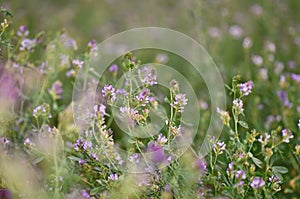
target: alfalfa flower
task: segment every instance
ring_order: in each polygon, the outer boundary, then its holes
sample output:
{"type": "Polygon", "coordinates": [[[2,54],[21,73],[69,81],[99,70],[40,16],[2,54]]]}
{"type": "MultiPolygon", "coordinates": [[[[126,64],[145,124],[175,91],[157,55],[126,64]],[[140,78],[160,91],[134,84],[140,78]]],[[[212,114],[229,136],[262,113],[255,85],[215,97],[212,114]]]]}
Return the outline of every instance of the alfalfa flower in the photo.
{"type": "Polygon", "coordinates": [[[160,133],[158,136],[157,141],[160,145],[163,145],[168,141],[166,137],[160,133]]]}
{"type": "Polygon", "coordinates": [[[252,181],[251,182],[250,186],[254,189],[258,189],[263,187],[265,184],[265,180],[264,182],[263,178],[259,177],[254,177],[252,181]]]}
{"type": "Polygon", "coordinates": [[[29,31],[26,25],[22,25],[21,27],[20,25],[19,31],[17,33],[18,36],[21,37],[27,37],[29,35],[29,31]]]}
{"type": "Polygon", "coordinates": [[[267,133],[264,134],[264,139],[262,134],[261,136],[260,136],[258,140],[258,141],[264,145],[267,145],[269,141],[271,136],[267,133]]]}
{"type": "Polygon", "coordinates": [[[115,76],[118,72],[118,66],[115,64],[111,65],[109,68],[109,72],[112,72],[115,76]]]}
{"type": "Polygon", "coordinates": [[[213,149],[216,154],[222,154],[225,149],[226,149],[226,145],[225,142],[221,141],[217,142],[217,143],[213,145],[213,149]]]}
{"type": "Polygon", "coordinates": [[[282,132],[282,141],[286,143],[289,143],[290,141],[290,139],[294,138],[294,136],[290,130],[288,129],[283,129],[282,132]]]}
{"type": "Polygon", "coordinates": [[[109,100],[114,101],[116,100],[116,96],[115,89],[112,85],[108,84],[107,85],[106,84],[102,90],[102,94],[104,98],[109,100]]]}
{"type": "Polygon", "coordinates": [[[251,93],[253,88],[254,88],[254,83],[251,81],[247,81],[247,82],[239,84],[240,88],[240,92],[244,95],[246,96],[250,94],[251,93]]]}
{"type": "Polygon", "coordinates": [[[138,74],[141,82],[147,87],[148,86],[152,86],[157,84],[157,73],[155,69],[151,68],[146,66],[147,67],[143,67],[143,68],[138,70],[138,74]]]}
{"type": "Polygon", "coordinates": [[[242,113],[244,111],[243,106],[243,101],[239,99],[235,99],[234,101],[233,99],[233,106],[237,111],[238,114],[242,113]]]}
{"type": "Polygon", "coordinates": [[[22,40],[20,48],[20,51],[29,51],[29,52],[33,50],[36,45],[36,40],[34,39],[31,40],[31,39],[26,38],[22,40]]]}
{"type": "Polygon", "coordinates": [[[119,179],[119,177],[117,173],[113,174],[110,174],[110,177],[109,175],[108,180],[115,181],[119,179]]]}
{"type": "Polygon", "coordinates": [[[171,103],[171,105],[174,109],[180,113],[182,113],[184,110],[184,108],[187,104],[188,99],[186,98],[186,94],[185,94],[180,93],[176,95],[175,98],[174,102],[171,103]]]}
{"type": "Polygon", "coordinates": [[[63,97],[63,91],[64,93],[62,82],[58,80],[56,81],[52,84],[52,86],[48,91],[49,93],[52,97],[54,101],[58,99],[62,99],[63,97]]]}
{"type": "Polygon", "coordinates": [[[145,106],[149,103],[150,91],[149,89],[145,89],[137,96],[136,97],[137,100],[141,106],[145,106]]]}

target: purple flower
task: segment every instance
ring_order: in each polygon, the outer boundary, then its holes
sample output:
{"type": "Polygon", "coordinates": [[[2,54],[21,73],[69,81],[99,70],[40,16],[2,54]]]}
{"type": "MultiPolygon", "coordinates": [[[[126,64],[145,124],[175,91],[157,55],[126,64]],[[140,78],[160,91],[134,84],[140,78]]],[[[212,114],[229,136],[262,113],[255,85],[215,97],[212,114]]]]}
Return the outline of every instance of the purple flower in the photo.
{"type": "Polygon", "coordinates": [[[108,178],[108,180],[114,181],[118,180],[119,177],[117,173],[113,174],[111,174],[108,178]]]}
{"type": "Polygon", "coordinates": [[[10,141],[6,138],[5,137],[1,137],[0,140],[0,144],[6,145],[9,144],[10,141]]]}
{"type": "Polygon", "coordinates": [[[149,89],[145,89],[137,96],[136,97],[136,98],[142,106],[145,106],[149,103],[150,91],[149,89]]]}
{"type": "Polygon", "coordinates": [[[91,141],[87,141],[82,138],[79,138],[74,145],[74,149],[77,151],[83,150],[84,151],[90,150],[92,147],[92,143],[91,141]]]}
{"type": "Polygon", "coordinates": [[[283,90],[281,90],[277,92],[277,95],[284,105],[285,106],[290,108],[292,107],[292,103],[289,101],[287,92],[283,90]]]}
{"type": "Polygon", "coordinates": [[[244,33],[243,29],[239,26],[238,25],[234,25],[229,28],[229,32],[233,37],[237,39],[242,37],[244,33]]]}
{"type": "Polygon", "coordinates": [[[76,41],[70,37],[67,33],[65,33],[61,35],[61,38],[65,47],[70,49],[73,48],[71,49],[76,50],[78,49],[76,41]]]}
{"type": "Polygon", "coordinates": [[[19,31],[17,33],[18,36],[21,37],[26,37],[30,34],[29,33],[28,29],[26,25],[22,25],[21,27],[20,25],[19,31]]]}
{"type": "Polygon", "coordinates": [[[27,50],[28,51],[32,51],[36,44],[36,40],[35,39],[31,40],[32,39],[25,38],[21,43],[20,50],[23,51],[27,50]]]}
{"type": "Polygon", "coordinates": [[[197,168],[202,172],[200,173],[205,173],[207,169],[207,165],[205,159],[201,158],[203,159],[198,159],[196,163],[197,164],[197,168]]]}
{"type": "Polygon", "coordinates": [[[97,50],[98,52],[98,48],[96,40],[91,40],[88,44],[88,52],[90,52],[94,55],[92,56],[97,56],[98,55],[97,50]]]}
{"type": "Polygon", "coordinates": [[[76,59],[75,58],[72,62],[72,63],[77,70],[82,68],[84,63],[83,61],[76,59]]]}
{"type": "Polygon", "coordinates": [[[163,145],[168,141],[167,138],[160,133],[158,136],[157,142],[161,145],[163,145]]]}
{"type": "Polygon", "coordinates": [[[96,160],[97,162],[99,160],[98,155],[95,153],[91,153],[93,152],[89,153],[89,157],[92,159],[96,160]]]}
{"type": "Polygon", "coordinates": [[[259,142],[265,145],[269,142],[270,138],[270,135],[267,133],[266,132],[264,137],[266,138],[264,140],[262,134],[258,140],[259,142]]]}
{"type": "Polygon", "coordinates": [[[167,157],[162,147],[156,143],[149,143],[147,149],[148,152],[151,153],[151,157],[153,162],[156,164],[162,163],[163,162],[167,160],[167,157]]]}
{"type": "MultiPolygon", "coordinates": [[[[0,100],[2,103],[2,107],[3,105],[3,101],[12,103],[13,104],[17,102],[19,95],[19,87],[17,83],[16,78],[11,74],[0,71],[0,75],[2,72],[2,76],[0,78],[0,100]]],[[[1,70],[1,65],[0,68],[1,70]]]]}
{"type": "Polygon", "coordinates": [[[243,180],[246,179],[246,173],[242,170],[238,170],[236,173],[236,177],[235,175],[236,179],[242,180],[241,179],[243,179],[243,180]]]}
{"type": "Polygon", "coordinates": [[[109,71],[115,74],[119,73],[118,72],[118,66],[116,64],[112,64],[114,65],[110,66],[109,71]]]}
{"type": "Polygon", "coordinates": [[[282,184],[280,183],[282,183],[280,179],[281,178],[276,177],[278,176],[272,175],[274,176],[269,177],[269,181],[272,183],[282,184]]]}
{"type": "Polygon", "coordinates": [[[213,145],[213,149],[215,153],[222,154],[226,147],[226,144],[222,141],[221,141],[217,142],[217,143],[213,145]]]}
{"type": "Polygon", "coordinates": [[[228,165],[227,171],[226,172],[228,175],[232,172],[234,168],[233,169],[234,165],[234,162],[230,162],[228,165]]]}
{"type": "Polygon", "coordinates": [[[243,112],[244,111],[243,106],[243,101],[239,99],[235,99],[233,102],[234,107],[236,107],[237,108],[239,112],[243,112]]]}
{"type": "Polygon", "coordinates": [[[126,96],[128,96],[128,92],[124,89],[118,89],[117,91],[116,89],[116,94],[126,96]]]}
{"type": "Polygon", "coordinates": [[[10,190],[6,189],[0,189],[0,198],[3,199],[13,199],[13,195],[10,190]]]}
{"type": "Polygon", "coordinates": [[[90,199],[91,197],[89,193],[85,190],[82,190],[81,192],[81,196],[82,196],[86,199],[90,199]]]}
{"type": "Polygon", "coordinates": [[[59,80],[57,81],[52,84],[51,90],[50,88],[48,91],[50,93],[54,100],[61,99],[63,98],[63,94],[64,90],[63,89],[62,82],[60,82],[59,80]]]}
{"type": "Polygon", "coordinates": [[[140,154],[136,153],[132,154],[129,158],[129,161],[135,163],[139,163],[140,162],[140,158],[141,158],[140,154]]]}
{"type": "Polygon", "coordinates": [[[95,115],[97,118],[98,114],[100,114],[103,118],[106,113],[106,107],[102,104],[99,105],[95,105],[94,108],[95,115]]]}
{"type": "Polygon", "coordinates": [[[32,143],[30,139],[28,138],[26,138],[24,142],[24,145],[28,146],[32,145],[32,143]]]}
{"type": "Polygon", "coordinates": [[[262,188],[265,184],[265,180],[264,182],[263,178],[259,177],[255,177],[255,179],[254,177],[250,185],[253,189],[257,189],[262,188]]]}
{"type": "Polygon", "coordinates": [[[185,94],[179,93],[181,94],[177,94],[175,97],[175,99],[173,103],[171,103],[171,106],[177,110],[178,112],[182,113],[184,110],[184,108],[187,104],[188,99],[187,99],[185,94]]]}
{"type": "Polygon", "coordinates": [[[148,67],[144,67],[144,68],[138,70],[138,74],[140,78],[140,81],[146,85],[147,86],[152,86],[157,84],[157,74],[156,70],[153,69],[148,67]]]}
{"type": "Polygon", "coordinates": [[[251,81],[250,81],[240,84],[240,90],[245,96],[249,95],[254,87],[254,83],[251,81]]]}
{"type": "Polygon", "coordinates": [[[293,74],[295,73],[291,74],[291,78],[296,81],[300,83],[300,74],[293,74]]]}
{"type": "Polygon", "coordinates": [[[289,143],[290,141],[290,139],[294,138],[294,136],[290,130],[288,129],[284,129],[283,128],[282,133],[283,142],[289,143]]]}
{"type": "Polygon", "coordinates": [[[116,99],[116,96],[115,89],[112,85],[108,84],[107,85],[106,84],[102,90],[102,93],[103,97],[104,97],[113,101],[117,100],[116,99]]]}

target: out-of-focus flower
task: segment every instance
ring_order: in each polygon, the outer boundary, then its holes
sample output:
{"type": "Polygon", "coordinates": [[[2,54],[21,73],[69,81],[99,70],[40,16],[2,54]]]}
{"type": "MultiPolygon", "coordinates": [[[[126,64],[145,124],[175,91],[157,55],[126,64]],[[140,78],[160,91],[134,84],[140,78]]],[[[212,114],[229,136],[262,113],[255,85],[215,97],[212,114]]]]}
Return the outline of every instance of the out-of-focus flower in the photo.
{"type": "Polygon", "coordinates": [[[213,145],[213,149],[216,154],[222,154],[225,149],[226,149],[226,145],[225,142],[221,141],[217,142],[217,143],[213,145]]]}
{"type": "Polygon", "coordinates": [[[72,62],[72,63],[76,70],[78,70],[82,68],[84,63],[83,61],[76,59],[75,58],[72,62]]]}
{"type": "Polygon", "coordinates": [[[159,54],[155,57],[155,61],[159,63],[163,64],[167,63],[169,59],[168,55],[164,54],[159,54]]]}
{"type": "Polygon", "coordinates": [[[289,108],[293,107],[292,106],[292,104],[289,100],[288,97],[288,93],[286,91],[282,90],[281,90],[277,92],[277,95],[281,101],[284,105],[285,106],[289,108]]]}
{"type": "Polygon", "coordinates": [[[85,198],[83,199],[90,199],[91,197],[89,193],[90,192],[85,191],[87,190],[82,190],[81,192],[81,196],[85,198]]]}
{"type": "Polygon", "coordinates": [[[50,113],[50,108],[49,104],[44,103],[44,104],[37,106],[33,111],[33,115],[36,119],[37,118],[40,116],[45,117],[52,118],[52,115],[50,113]]]}
{"type": "Polygon", "coordinates": [[[229,28],[229,32],[234,38],[238,39],[242,37],[244,33],[243,29],[239,26],[238,25],[234,25],[229,28]]]}
{"type": "Polygon", "coordinates": [[[261,16],[263,13],[263,7],[262,9],[261,5],[257,4],[253,4],[255,5],[252,5],[250,9],[253,14],[257,16],[261,16]]]}
{"type": "Polygon", "coordinates": [[[170,104],[172,105],[171,106],[179,112],[182,113],[184,111],[184,107],[187,105],[188,99],[187,99],[185,94],[180,93],[176,95],[175,98],[174,102],[170,104]]]}
{"type": "Polygon", "coordinates": [[[291,60],[287,62],[288,67],[291,69],[296,69],[297,67],[297,62],[293,60],[291,60]]]}
{"type": "Polygon", "coordinates": [[[118,66],[116,64],[112,64],[114,65],[110,66],[109,71],[115,74],[115,76],[118,72],[118,66]]]}
{"type": "Polygon", "coordinates": [[[210,27],[208,30],[209,35],[213,38],[220,38],[221,36],[221,32],[219,28],[215,27],[210,27]]]}
{"type": "Polygon", "coordinates": [[[11,191],[7,189],[0,189],[0,198],[3,199],[13,199],[13,195],[11,191]]]}
{"type": "Polygon", "coordinates": [[[31,143],[33,142],[28,138],[27,137],[24,141],[24,145],[27,146],[33,146],[34,144],[35,143],[31,143]]]}
{"type": "Polygon", "coordinates": [[[224,125],[229,126],[230,118],[231,120],[229,113],[228,112],[223,110],[219,108],[217,108],[217,113],[221,114],[220,115],[220,118],[222,121],[224,125]]]}
{"type": "Polygon", "coordinates": [[[145,89],[137,96],[136,97],[136,98],[141,105],[144,106],[145,106],[149,103],[150,91],[149,89],[145,89]]]}
{"type": "Polygon", "coordinates": [[[207,165],[205,159],[201,158],[202,159],[198,159],[196,163],[197,167],[201,172],[201,173],[205,173],[207,170],[207,165]]]}
{"type": "Polygon", "coordinates": [[[242,93],[246,96],[250,94],[251,93],[253,88],[254,88],[254,83],[252,81],[248,81],[248,82],[243,83],[239,85],[240,87],[240,89],[241,93],[242,93]]]}
{"type": "Polygon", "coordinates": [[[253,55],[251,58],[251,59],[254,65],[255,64],[257,66],[262,66],[263,64],[263,58],[259,55],[253,55]]]}
{"type": "Polygon", "coordinates": [[[88,44],[88,50],[86,50],[94,56],[97,56],[98,54],[98,48],[96,40],[91,40],[88,44]]]}
{"type": "Polygon", "coordinates": [[[133,154],[129,157],[129,161],[133,163],[139,163],[141,158],[140,154],[136,153],[133,154]]]}
{"type": "Polygon", "coordinates": [[[103,97],[104,97],[109,100],[114,101],[116,100],[116,96],[115,89],[112,85],[108,84],[107,85],[106,84],[102,90],[102,93],[103,97]]]}
{"type": "Polygon", "coordinates": [[[268,69],[266,68],[261,68],[259,71],[259,75],[261,79],[266,80],[268,80],[268,69]]]}
{"type": "Polygon", "coordinates": [[[159,145],[156,143],[149,143],[147,147],[147,152],[150,153],[151,153],[151,159],[153,163],[158,164],[162,163],[167,160],[167,157],[165,153],[163,148],[159,145]]]}
{"type": "Polygon", "coordinates": [[[264,182],[263,178],[259,177],[254,177],[250,185],[253,189],[257,189],[262,188],[265,184],[265,180],[264,182]]]}
{"type": "Polygon", "coordinates": [[[266,47],[269,52],[274,53],[276,52],[276,46],[273,42],[269,41],[266,42],[266,47]]]}
{"type": "Polygon", "coordinates": [[[116,94],[119,95],[128,96],[128,92],[124,89],[118,89],[117,91],[116,89],[116,94]]]}
{"type": "Polygon", "coordinates": [[[29,31],[26,25],[22,25],[21,27],[20,25],[19,31],[17,33],[18,36],[21,37],[27,37],[29,35],[29,31]]]}
{"type": "Polygon", "coordinates": [[[71,49],[76,50],[78,49],[76,41],[70,37],[67,33],[65,33],[61,35],[61,38],[63,43],[65,47],[71,49]]]}
{"type": "Polygon", "coordinates": [[[300,83],[300,74],[298,74],[292,73],[291,76],[292,79],[300,83]]]}
{"type": "Polygon", "coordinates": [[[36,45],[36,40],[34,39],[31,40],[31,39],[26,38],[22,40],[20,48],[21,51],[26,51],[24,50],[28,51],[32,51],[36,45]]]}
{"type": "Polygon", "coordinates": [[[108,178],[108,180],[114,181],[118,180],[119,177],[117,173],[113,174],[111,174],[108,178]]]}
{"type": "Polygon", "coordinates": [[[143,68],[138,70],[138,74],[141,82],[145,84],[147,86],[152,86],[157,84],[157,74],[156,70],[155,70],[152,68],[146,66],[144,67],[143,68]]]}
{"type": "Polygon", "coordinates": [[[62,99],[63,97],[63,91],[64,93],[62,82],[58,80],[57,81],[53,83],[51,88],[48,91],[52,97],[54,99],[52,100],[62,99]]]}
{"type": "Polygon", "coordinates": [[[282,132],[282,141],[286,143],[289,143],[291,138],[292,140],[294,137],[294,136],[290,130],[288,129],[283,129],[282,132]]]}
{"type": "Polygon", "coordinates": [[[253,46],[253,42],[252,41],[249,37],[246,37],[243,41],[243,48],[248,49],[252,47],[253,46]]]}
{"type": "Polygon", "coordinates": [[[282,62],[278,61],[276,61],[275,64],[275,73],[279,75],[280,74],[281,74],[284,68],[284,64],[282,62]]]}

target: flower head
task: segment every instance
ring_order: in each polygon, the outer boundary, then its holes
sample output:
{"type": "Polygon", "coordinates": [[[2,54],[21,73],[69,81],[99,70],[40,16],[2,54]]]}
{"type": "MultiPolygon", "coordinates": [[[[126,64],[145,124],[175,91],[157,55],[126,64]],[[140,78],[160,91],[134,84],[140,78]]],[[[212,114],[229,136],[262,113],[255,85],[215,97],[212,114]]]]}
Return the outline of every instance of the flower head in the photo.
{"type": "Polygon", "coordinates": [[[251,81],[250,81],[240,84],[240,88],[241,94],[242,92],[245,96],[249,95],[254,87],[254,83],[251,81]]]}
{"type": "Polygon", "coordinates": [[[112,85],[108,84],[107,85],[106,84],[102,90],[102,94],[104,98],[105,97],[107,99],[111,99],[109,100],[114,101],[116,100],[116,96],[115,89],[112,85]]]}
{"type": "Polygon", "coordinates": [[[20,25],[19,31],[17,33],[18,36],[21,37],[27,37],[29,35],[29,31],[26,25],[22,25],[21,27],[20,25]]]}
{"type": "Polygon", "coordinates": [[[226,145],[225,142],[221,141],[217,142],[217,143],[213,145],[213,149],[215,153],[220,154],[222,154],[225,149],[226,149],[226,145]]]}
{"type": "Polygon", "coordinates": [[[290,139],[294,138],[294,136],[290,130],[288,129],[284,129],[283,128],[282,133],[283,142],[289,143],[290,141],[290,139]]]}
{"type": "Polygon", "coordinates": [[[243,106],[243,101],[239,99],[235,99],[233,102],[233,105],[236,109],[238,113],[242,113],[244,111],[243,106]]]}
{"type": "Polygon", "coordinates": [[[35,39],[31,40],[31,39],[26,38],[24,39],[23,39],[22,43],[21,41],[20,51],[32,51],[36,44],[36,40],[35,39]]]}
{"type": "Polygon", "coordinates": [[[108,178],[108,180],[114,181],[118,180],[119,177],[117,173],[113,174],[111,174],[108,178]]]}
{"type": "Polygon", "coordinates": [[[149,89],[145,89],[137,96],[136,97],[136,98],[141,105],[144,106],[145,106],[149,103],[150,91],[149,89]]]}
{"type": "Polygon", "coordinates": [[[118,66],[116,64],[112,64],[114,65],[110,66],[109,71],[115,74],[119,73],[118,72],[118,66]]]}
{"type": "Polygon", "coordinates": [[[145,84],[147,86],[152,86],[157,84],[157,74],[156,70],[153,69],[148,67],[144,67],[144,68],[138,70],[138,74],[141,82],[145,84]]]}
{"type": "Polygon", "coordinates": [[[236,179],[242,180],[241,179],[243,179],[243,180],[246,179],[246,173],[242,170],[238,170],[236,173],[236,177],[235,175],[236,179]]]}
{"type": "Polygon", "coordinates": [[[62,86],[62,82],[58,80],[57,81],[53,83],[51,88],[48,91],[54,100],[61,99],[63,98],[63,93],[64,91],[62,86]]]}
{"type": "Polygon", "coordinates": [[[262,188],[265,184],[265,180],[264,182],[263,178],[259,177],[254,177],[250,185],[253,189],[257,189],[262,188]]]}
{"type": "Polygon", "coordinates": [[[180,93],[176,95],[175,98],[174,102],[170,104],[172,105],[171,106],[177,110],[178,112],[182,113],[184,110],[184,108],[187,104],[188,99],[187,99],[185,94],[180,93]]]}

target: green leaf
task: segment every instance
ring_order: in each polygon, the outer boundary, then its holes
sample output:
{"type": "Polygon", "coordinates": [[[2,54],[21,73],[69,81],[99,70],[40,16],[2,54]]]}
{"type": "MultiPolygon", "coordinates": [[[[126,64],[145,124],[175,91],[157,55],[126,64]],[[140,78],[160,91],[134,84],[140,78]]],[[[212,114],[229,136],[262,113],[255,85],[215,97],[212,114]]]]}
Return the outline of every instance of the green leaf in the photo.
{"type": "Polygon", "coordinates": [[[243,127],[247,129],[249,128],[248,124],[244,121],[238,121],[239,124],[243,127]]]}
{"type": "Polygon", "coordinates": [[[32,163],[35,165],[41,162],[44,158],[43,156],[42,156],[38,158],[33,161],[32,163]]]}
{"type": "Polygon", "coordinates": [[[90,195],[95,195],[99,193],[100,192],[105,189],[104,185],[103,187],[97,187],[93,189],[90,191],[90,195]]]}
{"type": "Polygon", "coordinates": [[[277,172],[283,174],[287,173],[288,171],[289,170],[285,167],[281,166],[273,166],[272,168],[273,172],[277,172]]]}
{"type": "Polygon", "coordinates": [[[250,158],[253,160],[254,164],[260,168],[262,168],[262,167],[261,164],[262,166],[262,161],[261,161],[257,158],[253,156],[250,158]]]}

